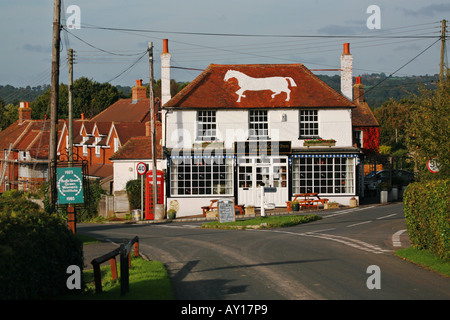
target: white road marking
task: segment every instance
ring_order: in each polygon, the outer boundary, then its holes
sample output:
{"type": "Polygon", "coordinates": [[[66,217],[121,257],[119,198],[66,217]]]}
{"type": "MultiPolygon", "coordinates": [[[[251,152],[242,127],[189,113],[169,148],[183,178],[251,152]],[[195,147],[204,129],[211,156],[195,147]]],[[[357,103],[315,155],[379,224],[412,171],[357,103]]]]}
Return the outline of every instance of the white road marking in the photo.
{"type": "Polygon", "coordinates": [[[406,229],[402,229],[404,230],[400,230],[393,234],[392,238],[393,246],[396,247],[401,247],[400,235],[405,232],[406,232],[406,229]]]}
{"type": "Polygon", "coordinates": [[[360,225],[370,223],[373,221],[365,221],[363,222],[357,223],[350,225],[346,226],[348,227],[351,227],[360,225]]]}
{"type": "Polygon", "coordinates": [[[396,215],[397,215],[395,212],[394,214],[386,215],[388,216],[378,217],[377,220],[388,218],[396,215]]]}

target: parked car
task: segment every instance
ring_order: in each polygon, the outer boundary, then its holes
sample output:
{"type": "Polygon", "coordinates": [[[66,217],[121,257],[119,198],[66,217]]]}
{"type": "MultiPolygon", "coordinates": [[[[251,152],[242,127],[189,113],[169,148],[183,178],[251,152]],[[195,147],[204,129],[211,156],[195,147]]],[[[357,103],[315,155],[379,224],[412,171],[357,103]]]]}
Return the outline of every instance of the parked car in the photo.
{"type": "MultiPolygon", "coordinates": [[[[382,171],[372,172],[365,176],[364,181],[365,189],[368,191],[376,191],[380,183],[385,182],[389,182],[389,178],[390,174],[389,170],[380,170],[382,171]]],[[[414,181],[414,173],[404,170],[392,170],[392,185],[404,186],[414,181]]]]}

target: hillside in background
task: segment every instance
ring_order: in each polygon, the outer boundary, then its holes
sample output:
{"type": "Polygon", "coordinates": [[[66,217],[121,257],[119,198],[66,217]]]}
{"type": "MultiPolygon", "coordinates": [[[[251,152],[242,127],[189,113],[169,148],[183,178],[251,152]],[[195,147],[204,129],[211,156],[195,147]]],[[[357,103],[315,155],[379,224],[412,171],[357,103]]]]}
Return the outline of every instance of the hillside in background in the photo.
{"type": "MultiPolygon", "coordinates": [[[[362,83],[365,89],[365,99],[373,110],[380,107],[382,103],[392,98],[396,100],[407,97],[412,93],[417,93],[420,83],[427,88],[435,88],[438,79],[438,75],[411,76],[399,77],[387,77],[384,73],[378,74],[362,74],[362,83]]],[[[46,85],[34,87],[29,86],[18,88],[8,85],[4,86],[0,85],[0,99],[5,105],[10,103],[17,104],[21,101],[25,101],[32,102],[50,88],[50,85],[46,85]]],[[[340,92],[340,75],[331,76],[325,75],[318,75],[319,78],[336,90],[340,92]]],[[[131,92],[131,87],[117,85],[116,88],[126,96],[129,96],[131,92]]]]}
{"type": "MultiPolygon", "coordinates": [[[[380,107],[384,102],[391,99],[398,100],[409,97],[412,94],[418,93],[418,90],[421,85],[428,89],[434,89],[439,79],[438,75],[411,76],[397,77],[388,77],[383,73],[379,74],[361,74],[361,82],[364,86],[364,96],[370,107],[373,109],[380,107]]],[[[340,76],[338,75],[333,76],[321,75],[317,76],[334,89],[340,92],[340,76]]]]}

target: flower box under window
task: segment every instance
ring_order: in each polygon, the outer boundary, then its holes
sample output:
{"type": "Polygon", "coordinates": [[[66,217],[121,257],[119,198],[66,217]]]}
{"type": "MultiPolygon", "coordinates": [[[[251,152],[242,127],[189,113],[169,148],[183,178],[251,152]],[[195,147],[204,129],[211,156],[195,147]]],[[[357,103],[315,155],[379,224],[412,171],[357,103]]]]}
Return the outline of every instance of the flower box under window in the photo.
{"type": "Polygon", "coordinates": [[[305,140],[303,144],[303,146],[309,147],[314,146],[327,146],[332,147],[330,146],[335,146],[336,142],[334,139],[312,139],[308,140],[305,140]]]}

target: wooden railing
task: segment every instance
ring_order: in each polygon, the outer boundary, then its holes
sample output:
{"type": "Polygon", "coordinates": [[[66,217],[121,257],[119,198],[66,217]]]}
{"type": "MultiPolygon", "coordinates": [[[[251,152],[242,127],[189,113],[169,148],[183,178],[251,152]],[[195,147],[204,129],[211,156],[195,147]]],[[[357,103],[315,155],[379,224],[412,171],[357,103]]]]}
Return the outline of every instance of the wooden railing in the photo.
{"type": "Polygon", "coordinates": [[[100,265],[105,262],[109,260],[111,268],[112,278],[115,281],[118,277],[117,271],[116,256],[119,255],[120,257],[120,276],[121,296],[130,291],[129,290],[129,269],[131,261],[130,258],[131,249],[134,248],[134,256],[139,256],[139,239],[137,236],[131,240],[120,245],[120,247],[102,256],[96,258],[91,261],[91,263],[93,266],[94,274],[94,278],[96,293],[102,292],[102,287],[100,265]]]}

